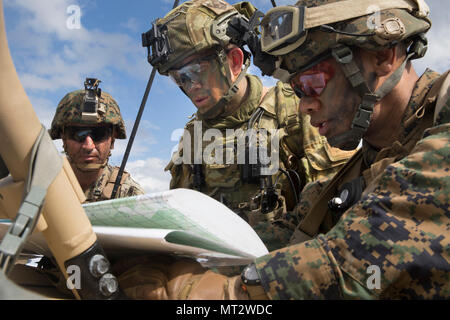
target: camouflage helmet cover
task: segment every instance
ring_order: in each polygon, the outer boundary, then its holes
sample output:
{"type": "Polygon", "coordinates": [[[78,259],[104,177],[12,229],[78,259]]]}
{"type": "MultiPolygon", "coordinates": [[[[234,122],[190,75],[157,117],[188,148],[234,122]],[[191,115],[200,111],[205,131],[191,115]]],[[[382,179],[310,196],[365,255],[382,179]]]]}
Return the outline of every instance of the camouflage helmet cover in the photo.
{"type": "Polygon", "coordinates": [[[227,23],[231,18],[239,13],[233,6],[221,0],[194,0],[187,1],[169,12],[164,18],[157,20],[157,26],[166,25],[168,28],[168,38],[172,51],[167,60],[163,63],[156,65],[160,74],[167,75],[167,71],[187,57],[207,49],[217,47],[224,47],[229,44],[230,39],[226,34],[226,29],[227,23]]]}
{"type": "MultiPolygon", "coordinates": [[[[59,103],[51,125],[50,133],[51,139],[61,139],[62,127],[69,125],[78,124],[76,125],[92,124],[92,121],[87,121],[82,119],[82,107],[85,94],[85,90],[82,89],[67,93],[59,103]]],[[[118,139],[126,139],[126,135],[125,126],[117,102],[107,93],[102,91],[99,100],[99,104],[97,114],[97,120],[93,123],[102,124],[111,124],[114,128],[114,137],[118,139]]]]}
{"type": "MultiPolygon", "coordinates": [[[[339,44],[364,48],[370,50],[377,50],[392,44],[412,39],[416,35],[427,32],[431,26],[431,21],[428,17],[429,9],[423,0],[416,0],[404,1],[410,3],[414,9],[389,9],[378,11],[377,6],[378,1],[367,1],[367,14],[353,19],[343,21],[339,21],[330,25],[337,30],[362,36],[347,35],[334,32],[325,32],[316,28],[310,30],[304,43],[294,50],[282,56],[281,68],[286,70],[291,73],[296,71],[309,64],[322,54],[339,44]],[[390,33],[387,29],[393,25],[394,30],[390,33]]],[[[328,4],[339,2],[345,0],[301,0],[296,3],[297,7],[301,5],[310,8],[317,7],[328,4]]],[[[335,12],[335,16],[339,16],[340,12],[335,12]]]]}

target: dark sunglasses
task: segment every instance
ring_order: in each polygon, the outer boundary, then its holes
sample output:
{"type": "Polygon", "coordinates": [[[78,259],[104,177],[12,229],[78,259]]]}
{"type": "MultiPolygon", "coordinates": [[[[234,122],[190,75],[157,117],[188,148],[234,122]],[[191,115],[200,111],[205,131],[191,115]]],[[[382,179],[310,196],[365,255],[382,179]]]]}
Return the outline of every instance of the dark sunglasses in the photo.
{"type": "Polygon", "coordinates": [[[316,97],[320,96],[329,81],[333,78],[335,71],[333,66],[327,61],[323,61],[306,70],[301,72],[299,72],[292,76],[289,82],[292,88],[295,92],[298,97],[301,98],[306,96],[311,97],[316,97]]]}
{"type": "Polygon", "coordinates": [[[101,127],[83,127],[73,126],[71,127],[66,127],[65,132],[68,138],[75,141],[80,142],[84,142],[87,137],[90,136],[94,142],[99,142],[103,141],[107,139],[111,136],[112,132],[112,128],[103,126],[101,127]]]}

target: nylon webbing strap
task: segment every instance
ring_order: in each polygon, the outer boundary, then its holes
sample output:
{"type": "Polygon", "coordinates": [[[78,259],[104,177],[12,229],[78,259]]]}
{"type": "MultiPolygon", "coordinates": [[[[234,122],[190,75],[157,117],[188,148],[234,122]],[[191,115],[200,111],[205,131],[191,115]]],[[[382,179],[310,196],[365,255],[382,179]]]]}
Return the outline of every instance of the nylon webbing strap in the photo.
{"type": "Polygon", "coordinates": [[[344,73],[346,77],[349,81],[353,88],[355,88],[360,95],[361,96],[367,93],[371,92],[359,68],[354,61],[353,56],[353,52],[349,47],[344,45],[339,46],[334,48],[331,51],[334,58],[341,66],[344,73]]]}
{"type": "Polygon", "coordinates": [[[333,178],[326,186],[324,190],[321,192],[320,196],[314,203],[311,209],[302,220],[298,226],[296,230],[299,229],[300,233],[305,233],[304,241],[308,237],[314,237],[318,232],[320,226],[325,217],[328,210],[328,202],[333,196],[336,190],[337,185],[341,179],[351,171],[362,159],[362,152],[360,148],[353,156],[344,166],[333,178]]]}
{"type": "Polygon", "coordinates": [[[397,85],[403,74],[406,65],[415,52],[409,53],[402,64],[393,73],[381,86],[375,93],[370,90],[359,68],[354,61],[352,50],[348,47],[344,45],[340,45],[331,50],[333,58],[340,64],[346,77],[354,89],[358,92],[362,99],[354,118],[350,130],[329,139],[330,145],[346,150],[354,149],[358,144],[369,126],[375,103],[379,101],[397,85]]]}
{"type": "Polygon", "coordinates": [[[417,16],[424,17],[428,15],[429,9],[423,0],[380,0],[376,1],[372,0],[347,0],[327,4],[310,8],[306,8],[305,13],[304,29],[309,29],[326,24],[330,24],[372,14],[379,11],[391,9],[405,9],[411,11],[416,10],[417,16]]]}
{"type": "Polygon", "coordinates": [[[14,221],[9,228],[0,245],[0,267],[5,273],[9,272],[28,237],[32,232],[35,226],[42,208],[48,188],[59,173],[62,167],[62,160],[57,151],[46,129],[43,125],[31,151],[29,170],[25,191],[25,196],[16,216],[14,221]]]}

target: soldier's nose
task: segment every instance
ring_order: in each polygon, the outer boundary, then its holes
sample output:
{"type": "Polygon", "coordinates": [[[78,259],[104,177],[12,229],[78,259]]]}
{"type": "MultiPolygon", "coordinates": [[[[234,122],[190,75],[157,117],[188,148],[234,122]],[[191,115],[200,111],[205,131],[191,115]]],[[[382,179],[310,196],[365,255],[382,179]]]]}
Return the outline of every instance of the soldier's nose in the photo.
{"type": "Polygon", "coordinates": [[[91,149],[95,148],[95,144],[91,136],[87,135],[82,144],[82,147],[86,149],[91,149]]]}
{"type": "Polygon", "coordinates": [[[189,92],[193,91],[202,87],[201,83],[200,81],[192,80],[191,80],[186,91],[189,92]]]}
{"type": "Polygon", "coordinates": [[[300,101],[299,106],[300,112],[304,114],[310,115],[315,112],[319,110],[321,107],[321,103],[318,99],[310,97],[303,97],[300,101]]]}

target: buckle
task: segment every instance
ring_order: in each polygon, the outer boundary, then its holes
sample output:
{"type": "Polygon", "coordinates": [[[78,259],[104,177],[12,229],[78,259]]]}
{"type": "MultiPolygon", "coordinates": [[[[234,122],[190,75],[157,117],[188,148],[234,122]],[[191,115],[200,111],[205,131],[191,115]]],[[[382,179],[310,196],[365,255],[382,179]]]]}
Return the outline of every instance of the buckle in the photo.
{"type": "Polygon", "coordinates": [[[361,104],[356,115],[352,123],[352,128],[355,126],[366,129],[369,127],[370,123],[371,116],[373,112],[373,110],[366,110],[362,108],[361,109],[361,104]]]}
{"type": "Polygon", "coordinates": [[[353,59],[353,55],[352,51],[349,47],[345,46],[340,46],[335,48],[334,48],[331,50],[332,54],[336,61],[342,64],[346,64],[350,63],[353,59]]]}

